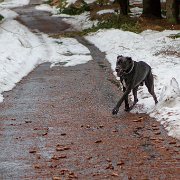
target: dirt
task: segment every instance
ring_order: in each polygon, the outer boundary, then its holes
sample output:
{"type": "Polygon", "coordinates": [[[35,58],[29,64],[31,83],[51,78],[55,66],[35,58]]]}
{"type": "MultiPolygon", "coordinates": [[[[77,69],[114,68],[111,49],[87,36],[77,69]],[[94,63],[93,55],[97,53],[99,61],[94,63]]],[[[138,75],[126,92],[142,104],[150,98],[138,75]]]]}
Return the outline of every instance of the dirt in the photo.
{"type": "MultiPolygon", "coordinates": [[[[50,68],[50,64],[46,63],[39,66],[26,77],[22,79],[12,91],[4,93],[5,100],[0,105],[0,175],[0,179],[6,180],[13,179],[52,179],[56,180],[73,179],[98,179],[143,180],[147,179],[160,180],[176,180],[180,178],[180,158],[179,153],[180,141],[168,136],[166,132],[159,122],[145,114],[135,114],[123,112],[123,106],[117,116],[112,116],[111,111],[121,94],[111,70],[110,65],[105,59],[105,54],[99,51],[97,48],[80,37],[76,37],[78,41],[88,47],[91,52],[93,59],[86,64],[70,67],[59,66],[50,68]]],[[[31,21],[23,17],[23,10],[30,13],[32,6],[28,7],[21,10],[23,20],[25,24],[34,29],[42,25],[41,30],[50,34],[54,31],[52,26],[52,32],[48,29],[44,29],[43,20],[38,22],[36,27],[35,20],[31,21]]],[[[40,12],[33,10],[31,19],[34,13],[37,16],[40,12]]],[[[42,17],[45,19],[51,19],[51,17],[42,17]]]]}

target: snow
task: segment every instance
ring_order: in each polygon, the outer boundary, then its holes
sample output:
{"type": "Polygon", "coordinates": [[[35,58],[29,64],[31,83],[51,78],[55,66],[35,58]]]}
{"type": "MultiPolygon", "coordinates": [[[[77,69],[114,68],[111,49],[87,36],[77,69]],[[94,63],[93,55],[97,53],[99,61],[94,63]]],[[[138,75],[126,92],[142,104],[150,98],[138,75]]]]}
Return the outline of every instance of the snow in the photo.
{"type": "Polygon", "coordinates": [[[54,16],[61,17],[62,17],[65,22],[72,25],[74,29],[79,30],[79,31],[82,30],[90,28],[93,26],[96,26],[98,22],[97,20],[92,21],[91,19],[90,21],[90,14],[89,12],[85,12],[80,15],[75,15],[73,16],[65,14],[56,15],[54,16]]]}
{"type": "Polygon", "coordinates": [[[155,91],[160,103],[155,107],[152,96],[148,92],[145,86],[141,87],[138,92],[138,97],[139,101],[136,106],[133,112],[145,113],[149,113],[153,117],[157,118],[166,128],[169,132],[169,135],[173,136],[180,139],[180,91],[179,87],[180,81],[179,75],[180,69],[180,59],[177,52],[180,52],[180,39],[174,39],[167,37],[172,34],[180,33],[180,31],[172,31],[168,30],[161,32],[154,31],[148,30],[141,33],[137,34],[130,32],[114,29],[108,30],[100,30],[87,36],[86,39],[97,46],[101,51],[106,53],[106,58],[111,64],[112,69],[116,76],[115,69],[117,55],[130,56],[133,60],[138,61],[144,61],[148,63],[152,68],[155,80],[155,91]],[[164,54],[164,53],[170,51],[171,53],[164,54]]]}
{"type": "Polygon", "coordinates": [[[13,19],[17,17],[19,15],[17,13],[9,9],[3,8],[0,7],[0,14],[6,19],[13,19]]]}
{"type": "Polygon", "coordinates": [[[8,8],[12,8],[22,6],[29,4],[30,0],[4,0],[4,2],[0,3],[0,7],[8,8]]]}
{"type": "Polygon", "coordinates": [[[99,15],[110,13],[114,13],[114,10],[112,9],[104,9],[106,10],[101,10],[96,13],[99,15]]]}
{"type": "Polygon", "coordinates": [[[142,13],[143,9],[138,7],[133,7],[135,8],[130,8],[131,13],[130,14],[131,17],[139,17],[142,13]]]}
{"type": "Polygon", "coordinates": [[[142,1],[144,0],[129,0],[130,5],[133,5],[142,4],[142,1]]]}
{"type": "Polygon", "coordinates": [[[47,4],[42,4],[37,6],[34,8],[40,11],[45,11],[53,13],[51,14],[56,14],[60,11],[54,6],[53,7],[47,4]]]}
{"type": "MultiPolygon", "coordinates": [[[[69,5],[73,4],[78,0],[67,0],[67,5],[69,5]]],[[[97,0],[84,0],[84,2],[87,2],[85,3],[90,4],[96,1],[97,0]]]]}

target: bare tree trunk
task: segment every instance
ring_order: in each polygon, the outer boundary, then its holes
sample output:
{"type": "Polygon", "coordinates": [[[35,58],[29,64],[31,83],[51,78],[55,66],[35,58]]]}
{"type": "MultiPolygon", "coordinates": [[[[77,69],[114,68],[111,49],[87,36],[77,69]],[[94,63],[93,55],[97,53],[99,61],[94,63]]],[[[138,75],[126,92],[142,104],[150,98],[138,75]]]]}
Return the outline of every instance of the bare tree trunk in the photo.
{"type": "Polygon", "coordinates": [[[169,21],[175,23],[176,23],[180,20],[178,19],[179,17],[179,7],[180,1],[176,0],[167,0],[166,3],[166,9],[167,13],[166,11],[166,16],[168,20],[169,21]]]}
{"type": "Polygon", "coordinates": [[[160,0],[143,0],[143,16],[150,17],[156,17],[161,18],[161,5],[160,0]]]}
{"type": "Polygon", "coordinates": [[[129,12],[128,6],[129,8],[129,0],[118,0],[118,1],[120,5],[120,13],[123,15],[128,15],[128,10],[129,12]]]}

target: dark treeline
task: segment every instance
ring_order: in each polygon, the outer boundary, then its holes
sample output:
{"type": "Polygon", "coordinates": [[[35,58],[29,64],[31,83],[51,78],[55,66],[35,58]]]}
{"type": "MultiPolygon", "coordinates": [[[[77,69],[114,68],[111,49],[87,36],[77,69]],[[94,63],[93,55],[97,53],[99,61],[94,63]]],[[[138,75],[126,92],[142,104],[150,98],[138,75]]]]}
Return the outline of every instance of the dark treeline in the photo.
{"type": "MultiPolygon", "coordinates": [[[[161,18],[161,4],[160,0],[143,0],[143,12],[142,16],[147,17],[161,18]]],[[[174,22],[179,22],[179,14],[180,4],[180,0],[166,0],[166,16],[169,21],[174,22]]],[[[114,0],[119,3],[120,7],[121,16],[122,15],[128,15],[129,9],[129,0],[114,0]]]]}

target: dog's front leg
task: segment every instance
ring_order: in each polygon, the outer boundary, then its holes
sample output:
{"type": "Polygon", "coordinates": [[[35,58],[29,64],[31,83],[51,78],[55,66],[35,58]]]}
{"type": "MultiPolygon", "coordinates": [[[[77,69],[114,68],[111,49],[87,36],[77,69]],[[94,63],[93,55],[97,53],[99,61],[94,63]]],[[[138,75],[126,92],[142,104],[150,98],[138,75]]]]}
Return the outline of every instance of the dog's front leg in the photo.
{"type": "MultiPolygon", "coordinates": [[[[125,109],[123,110],[128,111],[129,111],[129,106],[128,99],[128,95],[126,96],[124,102],[125,100],[125,109]]],[[[125,93],[126,89],[123,85],[123,93],[124,91],[125,93]]]]}
{"type": "Polygon", "coordinates": [[[132,88],[128,87],[121,98],[120,99],[115,107],[112,112],[113,115],[117,114],[119,110],[119,108],[124,100],[128,97],[128,95],[131,91],[131,89],[132,88]]]}

